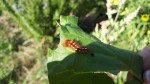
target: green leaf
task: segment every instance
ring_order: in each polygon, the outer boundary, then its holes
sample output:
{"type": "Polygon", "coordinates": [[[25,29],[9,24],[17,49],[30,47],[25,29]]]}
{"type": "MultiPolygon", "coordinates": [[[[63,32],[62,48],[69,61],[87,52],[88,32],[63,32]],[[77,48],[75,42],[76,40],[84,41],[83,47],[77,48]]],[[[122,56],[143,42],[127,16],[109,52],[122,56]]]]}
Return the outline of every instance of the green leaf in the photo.
{"type": "MultiPolygon", "coordinates": [[[[116,48],[112,46],[105,44],[98,40],[97,38],[82,31],[80,27],[77,25],[78,21],[78,18],[74,16],[61,16],[60,21],[60,42],[57,49],[55,50],[50,50],[48,60],[48,66],[47,64],[48,70],[48,74],[49,80],[51,84],[64,84],[59,82],[63,81],[62,80],[68,81],[69,83],[69,81],[73,82],[73,76],[75,79],[79,79],[77,77],[81,77],[80,78],[80,81],[84,81],[84,77],[79,75],[82,75],[85,73],[91,74],[92,73],[110,73],[114,75],[121,71],[130,71],[133,75],[137,82],[141,83],[144,80],[142,80],[143,60],[139,55],[133,52],[116,48]],[[71,40],[73,40],[79,44],[88,48],[90,52],[86,53],[77,53],[71,49],[63,46],[63,44],[66,39],[71,40]],[[56,81],[57,79],[58,83],[52,83],[56,81]],[[69,78],[70,76],[71,78],[71,79],[69,78]]],[[[99,84],[101,83],[95,82],[92,84],[99,84]]],[[[98,75],[102,75],[100,74],[95,74],[98,75]]],[[[64,83],[65,84],[67,84],[68,83],[64,83]]],[[[87,81],[89,80],[88,78],[87,81]]]]}
{"type": "Polygon", "coordinates": [[[76,73],[72,71],[63,71],[65,72],[58,73],[52,76],[50,76],[50,83],[53,84],[105,84],[103,83],[110,84],[114,84],[113,80],[106,74],[104,73],[79,73],[81,72],[77,73],[76,73]]]}

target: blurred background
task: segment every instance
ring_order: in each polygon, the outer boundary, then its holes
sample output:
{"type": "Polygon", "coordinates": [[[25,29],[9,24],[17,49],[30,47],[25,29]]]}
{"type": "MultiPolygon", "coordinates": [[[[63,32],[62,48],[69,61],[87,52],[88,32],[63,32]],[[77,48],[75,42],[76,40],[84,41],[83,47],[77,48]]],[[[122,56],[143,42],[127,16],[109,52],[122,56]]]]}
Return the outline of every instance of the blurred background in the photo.
{"type": "Polygon", "coordinates": [[[74,15],[79,17],[79,21],[78,25],[86,32],[95,36],[103,42],[110,45],[120,48],[133,51],[138,52],[145,47],[150,44],[150,22],[149,18],[150,12],[150,0],[137,0],[133,2],[133,0],[0,0],[0,84],[48,84],[47,70],[46,66],[47,54],[48,49],[56,49],[59,42],[59,27],[56,23],[60,21],[59,20],[60,15],[67,15],[65,16],[74,15]]]}

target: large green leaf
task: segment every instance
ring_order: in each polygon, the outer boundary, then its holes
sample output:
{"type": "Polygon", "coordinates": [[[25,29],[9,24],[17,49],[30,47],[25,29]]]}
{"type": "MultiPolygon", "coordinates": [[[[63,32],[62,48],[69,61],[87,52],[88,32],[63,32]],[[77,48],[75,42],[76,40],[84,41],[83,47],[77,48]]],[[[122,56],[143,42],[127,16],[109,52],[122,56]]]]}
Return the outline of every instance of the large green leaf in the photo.
{"type": "MultiPolygon", "coordinates": [[[[135,81],[142,83],[142,81],[143,59],[137,54],[136,53],[125,50],[119,49],[109,45],[105,44],[100,41],[95,37],[84,32],[81,29],[77,24],[78,22],[78,18],[74,16],[61,16],[60,21],[60,42],[57,49],[55,50],[49,50],[48,65],[48,74],[49,80],[51,84],[72,84],[72,82],[77,81],[79,82],[75,84],[82,84],[80,83],[91,84],[100,84],[101,80],[97,81],[90,80],[89,77],[86,81],[84,75],[85,76],[90,77],[90,75],[92,75],[94,79],[94,76],[99,76],[100,79],[104,73],[110,73],[114,75],[121,71],[129,71],[133,74],[134,78],[134,82],[135,81]],[[63,44],[66,39],[73,40],[80,44],[80,45],[85,46],[91,50],[87,53],[77,53],[69,48],[64,47],[63,44]],[[94,81],[92,82],[94,83],[86,82],[87,81],[94,81]],[[67,82],[63,82],[64,79],[67,82]]],[[[112,83],[105,74],[104,79],[107,79],[112,83]]],[[[107,82],[109,81],[104,81],[107,82]]]]}

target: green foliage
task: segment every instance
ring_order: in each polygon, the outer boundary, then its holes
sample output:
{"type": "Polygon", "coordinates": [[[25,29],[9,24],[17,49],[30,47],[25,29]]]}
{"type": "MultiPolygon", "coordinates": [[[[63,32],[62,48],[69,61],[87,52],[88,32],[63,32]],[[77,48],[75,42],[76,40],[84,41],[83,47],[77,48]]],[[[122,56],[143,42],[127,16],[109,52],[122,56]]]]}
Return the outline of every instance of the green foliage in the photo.
{"type": "MultiPolygon", "coordinates": [[[[0,37],[0,53],[7,53],[11,51],[12,50],[12,46],[9,42],[8,40],[4,40],[3,37],[0,37]]],[[[0,35],[3,36],[5,34],[4,29],[5,28],[1,25],[0,24],[0,28],[1,32],[0,30],[0,35]]]]}
{"type": "Polygon", "coordinates": [[[1,0],[0,2],[3,8],[1,8],[7,10],[18,23],[27,34],[27,35],[32,36],[38,39],[40,39],[42,36],[47,35],[51,36],[55,36],[56,26],[56,22],[58,19],[60,14],[66,15],[70,14],[74,14],[80,16],[84,16],[88,13],[92,11],[90,10],[94,11],[95,14],[97,12],[93,10],[99,10],[102,4],[103,5],[104,5],[103,1],[93,0],[94,1],[84,0],[85,1],[77,0],[79,1],[71,0],[67,1],[67,0],[31,0],[10,0],[12,1],[6,0],[1,0]],[[84,7],[82,7],[83,5],[84,3],[84,7]],[[91,5],[88,5],[89,4],[91,5]],[[76,10],[77,9],[79,10],[76,10]],[[83,10],[85,11],[82,11],[83,10]]]}
{"type": "Polygon", "coordinates": [[[5,53],[10,51],[11,49],[11,44],[10,44],[7,42],[0,41],[0,47],[1,51],[0,49],[1,54],[2,52],[6,52],[5,53]]]}
{"type": "MultiPolygon", "coordinates": [[[[93,35],[94,35],[102,41],[109,44],[116,46],[116,47],[128,50],[131,50],[137,52],[141,50],[145,47],[150,43],[149,38],[150,40],[150,35],[148,34],[149,26],[150,28],[149,21],[145,22],[141,20],[141,16],[142,14],[146,14],[149,15],[149,13],[146,9],[146,7],[149,7],[149,5],[144,5],[150,1],[142,0],[138,0],[134,3],[132,3],[132,0],[122,0],[126,2],[123,3],[123,2],[118,3],[118,6],[112,5],[111,6],[106,8],[110,10],[107,10],[108,20],[105,21],[109,21],[107,23],[102,21],[101,23],[101,27],[97,26],[97,27],[93,33],[93,35]],[[103,28],[103,26],[106,26],[106,28],[103,28]],[[114,15],[115,13],[115,17],[114,15]],[[115,12],[112,12],[113,11],[115,12]]],[[[107,0],[107,3],[112,3],[108,1],[110,0],[107,0]]],[[[118,1],[120,0],[115,0],[118,1]]]]}
{"type": "Polygon", "coordinates": [[[6,14],[0,17],[0,84],[37,84],[36,82],[44,84],[46,84],[48,83],[47,79],[46,70],[46,65],[45,60],[46,60],[42,53],[42,50],[35,48],[34,45],[37,46],[35,42],[34,39],[32,43],[32,39],[26,39],[23,34],[21,30],[15,22],[15,21],[11,19],[8,15],[9,14],[6,14]]]}
{"type": "MultiPolygon", "coordinates": [[[[93,75],[101,75],[101,73],[109,72],[110,73],[114,75],[118,74],[118,72],[123,71],[127,71],[131,72],[134,76],[134,77],[133,81],[136,82],[140,83],[143,81],[142,78],[143,63],[142,59],[139,55],[129,51],[119,49],[109,45],[103,43],[93,36],[83,32],[77,24],[78,22],[78,18],[74,16],[61,16],[60,21],[60,42],[57,49],[53,51],[51,49],[49,52],[48,63],[47,68],[48,66],[48,75],[50,83],[55,84],[69,84],[74,82],[72,81],[79,81],[79,83],[83,82],[87,84],[92,84],[89,82],[85,82],[88,80],[85,80],[84,76],[80,76],[80,74],[86,75],[88,76],[92,74],[93,75]],[[77,41],[79,43],[83,45],[81,46],[85,46],[91,50],[87,53],[82,53],[84,54],[78,53],[77,53],[68,48],[64,47],[63,44],[66,39],[77,41]],[[78,77],[79,75],[80,79],[76,78],[77,75],[78,77]],[[83,81],[82,79],[83,77],[83,81]]],[[[93,83],[95,84],[99,84],[99,82],[98,81],[94,81],[92,79],[88,81],[93,81],[93,83]]],[[[99,81],[103,82],[100,80],[99,80],[99,81]]],[[[111,81],[112,80],[108,81],[111,82],[111,81]]],[[[108,78],[107,76],[106,79],[108,78]]]]}
{"type": "Polygon", "coordinates": [[[150,3],[150,1],[146,0],[136,0],[133,4],[132,2],[134,1],[130,0],[126,0],[128,1],[126,2],[124,7],[126,7],[130,8],[130,10],[131,12],[137,8],[139,6],[141,6],[141,9],[140,14],[146,13],[149,14],[150,12],[148,11],[150,6],[150,4],[147,3],[150,3]]]}
{"type": "Polygon", "coordinates": [[[8,56],[8,54],[3,54],[1,53],[1,55],[0,55],[0,82],[1,82],[1,80],[3,80],[5,78],[7,79],[8,82],[9,78],[8,75],[10,75],[14,68],[13,61],[12,61],[13,57],[10,56],[8,56]],[[7,56],[7,58],[3,56],[7,56]],[[7,65],[5,65],[6,63],[7,65]],[[5,65],[5,66],[4,65],[5,65]]]}

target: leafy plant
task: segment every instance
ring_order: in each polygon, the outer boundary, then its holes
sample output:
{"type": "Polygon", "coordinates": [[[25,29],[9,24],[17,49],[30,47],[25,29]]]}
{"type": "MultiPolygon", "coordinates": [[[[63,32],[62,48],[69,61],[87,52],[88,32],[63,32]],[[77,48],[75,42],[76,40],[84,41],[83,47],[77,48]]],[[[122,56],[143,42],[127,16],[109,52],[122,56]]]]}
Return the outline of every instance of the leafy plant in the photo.
{"type": "Polygon", "coordinates": [[[104,20],[100,22],[101,27],[97,25],[93,34],[95,36],[103,42],[109,44],[110,44],[119,48],[120,48],[133,51],[138,52],[140,51],[150,43],[149,40],[150,35],[148,34],[149,26],[150,28],[149,21],[149,14],[148,10],[146,13],[146,7],[149,7],[149,5],[145,5],[144,3],[148,3],[149,1],[142,0],[138,0],[134,3],[131,3],[131,0],[117,0],[112,0],[113,1],[113,2],[110,0],[107,0],[107,12],[108,20],[104,20]],[[144,16],[142,15],[147,15],[148,18],[146,18],[147,20],[147,22],[142,21],[141,16],[144,16]],[[117,2],[117,5],[113,4],[113,3],[114,1],[116,3],[117,2]]]}
{"type": "Polygon", "coordinates": [[[8,14],[5,14],[0,17],[0,55],[0,84],[36,84],[38,83],[47,84],[48,82],[46,70],[46,61],[45,63],[46,58],[47,57],[43,56],[42,50],[40,48],[36,48],[38,46],[35,43],[35,40],[25,38],[24,35],[19,27],[12,18],[9,17],[8,14]],[[35,44],[35,47],[34,46],[35,44]]]}
{"type": "MultiPolygon", "coordinates": [[[[55,37],[57,36],[56,30],[57,32],[56,22],[59,18],[60,14],[66,15],[73,14],[80,16],[87,16],[85,15],[91,12],[94,13],[92,12],[96,13],[96,11],[101,9],[103,7],[104,3],[103,1],[93,0],[92,2],[88,0],[81,1],[81,0],[61,0],[10,0],[1,0],[0,2],[1,6],[1,10],[6,11],[8,11],[11,16],[13,17],[21,27],[22,29],[26,34],[26,36],[34,37],[38,40],[42,40],[40,39],[44,36],[55,37]],[[83,9],[85,11],[82,11],[83,9]],[[84,3],[84,8],[83,6],[84,3]],[[77,9],[79,10],[76,10],[77,9]],[[81,13],[82,12],[82,15],[81,13]]],[[[96,16],[101,13],[99,11],[96,15],[96,16]]]]}
{"type": "Polygon", "coordinates": [[[74,16],[61,16],[60,19],[60,42],[57,49],[55,50],[49,50],[48,65],[47,63],[49,82],[52,84],[98,84],[102,83],[113,84],[116,82],[111,79],[115,79],[116,75],[121,71],[128,71],[134,75],[134,76],[133,80],[125,82],[128,83],[140,84],[143,82],[142,77],[143,63],[142,59],[138,54],[128,51],[116,48],[112,46],[103,43],[95,37],[84,32],[83,32],[77,24],[78,22],[78,18],[74,16]],[[85,46],[89,49],[89,53],[78,53],[74,51],[69,48],[64,47],[63,44],[66,39],[73,40],[79,43],[83,46],[85,46]],[[103,79],[105,80],[100,80],[103,79]]]}

